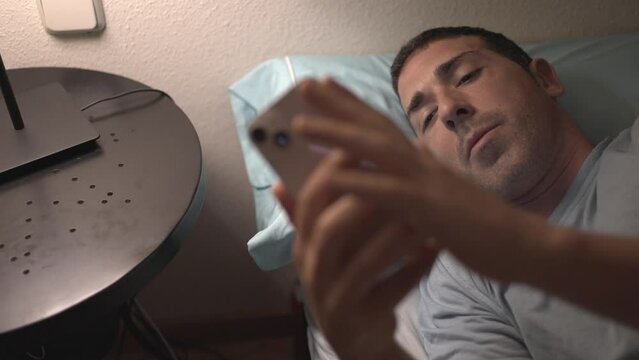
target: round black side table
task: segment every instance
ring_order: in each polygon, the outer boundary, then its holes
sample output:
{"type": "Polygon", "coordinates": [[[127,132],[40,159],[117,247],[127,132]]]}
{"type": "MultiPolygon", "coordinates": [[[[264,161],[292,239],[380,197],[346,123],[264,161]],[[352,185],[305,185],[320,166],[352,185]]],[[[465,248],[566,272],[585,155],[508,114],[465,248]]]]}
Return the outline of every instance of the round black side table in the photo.
{"type": "MultiPolygon", "coordinates": [[[[95,105],[84,111],[100,136],[93,149],[38,170],[0,183],[0,346],[25,341],[48,341],[52,336],[75,331],[112,312],[142,289],[176,254],[181,240],[192,226],[201,208],[203,192],[201,148],[196,132],[187,117],[173,101],[159,93],[143,92],[95,105]]],[[[59,82],[71,96],[78,109],[97,100],[147,86],[124,77],[96,71],[66,68],[29,68],[8,71],[16,94],[52,82],[59,82]]]]}

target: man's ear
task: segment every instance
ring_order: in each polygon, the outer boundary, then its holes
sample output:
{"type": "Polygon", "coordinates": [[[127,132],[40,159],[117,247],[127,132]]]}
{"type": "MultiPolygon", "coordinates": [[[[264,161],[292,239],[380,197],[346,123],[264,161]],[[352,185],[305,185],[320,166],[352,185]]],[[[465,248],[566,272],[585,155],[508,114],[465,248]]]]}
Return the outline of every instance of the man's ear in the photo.
{"type": "Polygon", "coordinates": [[[561,96],[564,92],[564,88],[553,66],[545,59],[537,58],[531,61],[529,65],[529,70],[540,87],[550,96],[554,98],[561,96]]]}

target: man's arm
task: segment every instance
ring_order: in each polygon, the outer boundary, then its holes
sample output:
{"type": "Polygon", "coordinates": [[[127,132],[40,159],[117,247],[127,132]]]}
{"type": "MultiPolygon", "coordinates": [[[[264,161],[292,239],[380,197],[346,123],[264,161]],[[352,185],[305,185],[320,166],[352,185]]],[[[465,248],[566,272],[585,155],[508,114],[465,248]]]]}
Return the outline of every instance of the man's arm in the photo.
{"type": "Polygon", "coordinates": [[[639,239],[604,234],[590,233],[548,225],[548,235],[542,242],[537,239],[528,239],[531,246],[530,256],[539,259],[539,266],[527,269],[520,269],[514,274],[517,278],[512,281],[521,281],[545,290],[558,296],[629,325],[639,328],[639,308],[636,303],[639,296],[639,239]]]}
{"type": "Polygon", "coordinates": [[[518,209],[460,177],[436,161],[426,149],[413,146],[390,121],[351,95],[337,84],[329,80],[321,83],[309,83],[303,90],[308,101],[325,110],[328,116],[299,118],[294,121],[295,130],[313,142],[338,148],[355,162],[364,160],[375,164],[376,170],[347,167],[334,172],[326,181],[323,187],[333,193],[348,194],[366,200],[370,205],[384,210],[389,217],[406,223],[423,238],[434,237],[440,246],[450,251],[467,266],[483,274],[502,281],[525,282],[620,321],[639,327],[639,308],[634,300],[639,292],[639,240],[607,235],[585,233],[550,225],[541,217],[518,209]]]}

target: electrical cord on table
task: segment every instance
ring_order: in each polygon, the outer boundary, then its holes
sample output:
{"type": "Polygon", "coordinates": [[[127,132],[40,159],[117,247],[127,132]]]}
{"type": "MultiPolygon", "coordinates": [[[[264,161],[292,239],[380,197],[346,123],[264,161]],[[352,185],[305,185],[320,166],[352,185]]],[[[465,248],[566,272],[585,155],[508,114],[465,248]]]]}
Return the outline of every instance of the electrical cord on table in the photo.
{"type": "MultiPolygon", "coordinates": [[[[141,89],[138,89],[125,92],[106,98],[95,101],[81,108],[81,111],[84,111],[100,103],[117,99],[131,94],[143,92],[154,92],[159,93],[165,96],[171,100],[174,101],[170,95],[163,91],[158,89],[145,88],[141,89]]],[[[270,189],[273,185],[266,185],[262,186],[251,186],[256,190],[260,191],[270,189]]]]}
{"type": "Polygon", "coordinates": [[[81,108],[80,111],[84,111],[96,105],[104,102],[114,100],[126,96],[137,93],[148,92],[152,92],[159,93],[165,96],[171,100],[174,101],[171,96],[167,93],[161,90],[157,89],[146,88],[137,89],[128,91],[105,98],[95,101],[81,108]]]}

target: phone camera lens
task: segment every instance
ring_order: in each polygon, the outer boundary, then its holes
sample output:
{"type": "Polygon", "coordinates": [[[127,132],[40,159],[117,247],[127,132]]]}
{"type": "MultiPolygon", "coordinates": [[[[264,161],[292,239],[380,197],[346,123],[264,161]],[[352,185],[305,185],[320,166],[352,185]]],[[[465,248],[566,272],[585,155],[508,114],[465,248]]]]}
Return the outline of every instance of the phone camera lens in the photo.
{"type": "Polygon", "coordinates": [[[275,134],[275,142],[277,146],[282,147],[287,147],[289,143],[290,140],[288,134],[284,132],[279,132],[275,134]]]}
{"type": "Polygon", "coordinates": [[[258,129],[254,129],[251,134],[254,142],[259,143],[263,142],[265,140],[266,136],[266,132],[261,128],[256,128],[258,129]]]}

